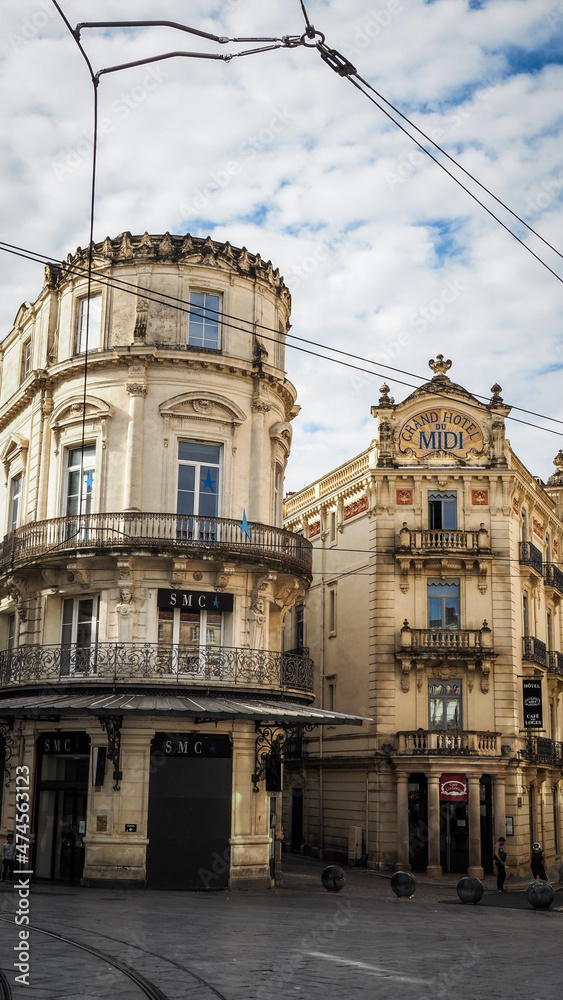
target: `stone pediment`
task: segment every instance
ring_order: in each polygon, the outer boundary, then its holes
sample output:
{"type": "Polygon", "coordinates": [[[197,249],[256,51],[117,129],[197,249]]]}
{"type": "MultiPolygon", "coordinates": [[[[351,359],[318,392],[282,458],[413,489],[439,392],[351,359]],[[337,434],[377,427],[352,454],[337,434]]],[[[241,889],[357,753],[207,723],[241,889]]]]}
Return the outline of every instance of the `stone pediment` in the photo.
{"type": "Polygon", "coordinates": [[[499,385],[492,386],[493,395],[489,403],[483,403],[462,387],[453,382],[444,374],[452,364],[439,355],[436,360],[428,363],[437,373],[431,381],[419,387],[398,405],[389,398],[389,386],[382,386],[379,405],[372,407],[372,415],[378,419],[378,466],[397,466],[507,466],[504,420],[511,409],[503,404],[499,385]]]}
{"type": "Polygon", "coordinates": [[[85,397],[81,394],[72,396],[61,402],[55,407],[49,421],[50,426],[52,430],[55,443],[55,454],[58,454],[61,435],[68,430],[78,427],[84,423],[91,430],[97,428],[101,430],[102,447],[106,447],[106,439],[107,421],[113,414],[113,407],[102,399],[91,395],[85,397]]]}
{"type": "Polygon", "coordinates": [[[210,421],[240,425],[246,418],[245,412],[231,400],[217,393],[200,390],[196,390],[171,398],[160,405],[159,410],[162,417],[168,420],[172,419],[210,421]]]}

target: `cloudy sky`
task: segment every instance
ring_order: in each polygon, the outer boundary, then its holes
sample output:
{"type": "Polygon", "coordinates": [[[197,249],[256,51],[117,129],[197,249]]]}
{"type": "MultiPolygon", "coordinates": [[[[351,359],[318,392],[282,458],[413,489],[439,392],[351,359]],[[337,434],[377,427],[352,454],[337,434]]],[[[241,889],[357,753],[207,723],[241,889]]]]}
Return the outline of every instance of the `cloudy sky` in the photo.
{"type": "MultiPolygon", "coordinates": [[[[348,81],[332,72],[315,50],[298,46],[223,62],[179,58],[102,77],[100,84],[100,137],[95,239],[123,232],[188,232],[246,246],[280,268],[293,295],[292,333],[318,343],[319,358],[290,349],[287,355],[288,376],[296,385],[302,410],[294,425],[294,446],[285,488],[294,491],[367,447],[375,429],[370,413],[384,375],[398,401],[411,389],[394,381],[390,365],[427,379],[427,361],[441,351],[454,362],[450,376],[475,393],[487,395],[494,382],[502,384],[504,401],[563,420],[563,286],[348,81]],[[356,362],[370,374],[326,360],[333,347],[370,360],[356,362]]],[[[307,8],[314,27],[355,65],[360,75],[552,244],[563,252],[563,0],[308,0],[307,8]]],[[[0,240],[59,257],[87,243],[93,94],[85,64],[50,0],[3,0],[1,18],[1,143],[0,240]]],[[[166,18],[224,37],[302,35],[304,24],[299,0],[60,0],[70,21],[166,18]]],[[[239,52],[245,45],[218,45],[164,28],[83,32],[83,43],[96,69],[170,51],[239,52]]],[[[8,333],[20,303],[35,298],[42,284],[42,266],[3,253],[0,259],[0,336],[8,333]]],[[[510,443],[534,474],[547,478],[563,439],[563,426],[517,412],[519,418],[556,430],[557,434],[509,421],[510,443]]],[[[473,191],[563,278],[563,260],[466,179],[473,191]]],[[[421,379],[397,376],[416,386],[421,379]]]]}

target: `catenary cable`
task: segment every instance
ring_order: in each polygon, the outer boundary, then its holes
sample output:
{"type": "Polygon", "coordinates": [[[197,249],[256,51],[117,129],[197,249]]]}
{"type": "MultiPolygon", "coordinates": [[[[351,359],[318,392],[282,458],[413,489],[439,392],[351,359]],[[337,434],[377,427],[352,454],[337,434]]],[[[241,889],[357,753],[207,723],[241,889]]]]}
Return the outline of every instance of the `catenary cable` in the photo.
{"type": "MultiPolygon", "coordinates": [[[[142,287],[136,286],[115,277],[100,277],[99,272],[93,271],[98,283],[110,287],[120,287],[124,285],[131,285],[130,289],[126,287],[122,289],[136,295],[141,293],[144,298],[148,298],[157,303],[165,304],[170,308],[189,315],[193,311],[188,304],[180,305],[175,303],[183,301],[174,297],[142,287]]],[[[375,371],[323,354],[319,354],[297,344],[287,343],[286,346],[292,349],[360,372],[378,378],[387,378],[391,381],[409,388],[417,389],[422,387],[415,384],[385,373],[375,371]]],[[[339,349],[326,346],[286,332],[285,337],[312,344],[333,352],[357,359],[370,364],[377,364],[369,359],[365,359],[339,349]]],[[[420,379],[422,383],[430,386],[427,390],[429,394],[442,398],[449,398],[447,387],[431,386],[426,377],[412,373],[407,373],[412,377],[420,379]]],[[[520,419],[508,414],[505,418],[536,429],[563,436],[563,432],[559,432],[551,428],[520,419]]],[[[18,256],[44,263],[30,251],[18,251],[12,248],[8,249],[8,245],[0,243],[0,249],[18,256]]],[[[518,407],[514,405],[513,409],[533,415],[563,425],[563,420],[518,407]]],[[[54,262],[71,272],[76,271],[84,274],[86,270],[79,268],[74,268],[70,265],[52,258],[46,258],[50,262],[54,262]]],[[[249,334],[253,332],[237,324],[221,320],[224,326],[249,334]]],[[[250,326],[257,326],[263,329],[274,330],[258,323],[238,317],[231,317],[250,326]]],[[[261,338],[275,342],[275,338],[262,333],[261,338]]],[[[392,366],[381,365],[392,371],[403,371],[392,366]]],[[[475,404],[468,400],[465,405],[479,409],[475,404]]],[[[488,399],[482,394],[471,394],[477,398],[488,399]]],[[[171,350],[177,349],[176,345],[166,345],[171,350]]]]}

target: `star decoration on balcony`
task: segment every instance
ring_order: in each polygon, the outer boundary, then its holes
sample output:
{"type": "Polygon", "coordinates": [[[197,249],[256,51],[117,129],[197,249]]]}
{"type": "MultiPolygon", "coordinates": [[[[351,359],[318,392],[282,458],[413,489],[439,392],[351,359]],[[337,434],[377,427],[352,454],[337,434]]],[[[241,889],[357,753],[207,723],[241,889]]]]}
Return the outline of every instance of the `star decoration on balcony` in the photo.
{"type": "Polygon", "coordinates": [[[89,492],[93,492],[94,479],[93,470],[88,470],[87,476],[85,482],[86,487],[89,492]]]}
{"type": "Polygon", "coordinates": [[[252,526],[248,523],[245,509],[243,511],[243,515],[242,522],[237,525],[241,531],[241,535],[246,535],[251,542],[251,534],[250,530],[252,526]]]}
{"type": "Polygon", "coordinates": [[[206,478],[202,479],[201,482],[202,489],[209,489],[213,494],[215,491],[214,487],[215,485],[215,481],[212,477],[210,468],[209,470],[208,468],[206,478]]]}

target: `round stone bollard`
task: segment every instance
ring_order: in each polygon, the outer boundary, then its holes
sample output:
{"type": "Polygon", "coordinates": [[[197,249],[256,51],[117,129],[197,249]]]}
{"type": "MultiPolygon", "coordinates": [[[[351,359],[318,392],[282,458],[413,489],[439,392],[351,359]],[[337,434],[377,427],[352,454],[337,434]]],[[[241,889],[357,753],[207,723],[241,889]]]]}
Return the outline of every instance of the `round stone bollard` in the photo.
{"type": "Polygon", "coordinates": [[[528,886],[526,890],[526,895],[529,902],[534,908],[541,909],[549,909],[554,900],[554,893],[552,888],[548,882],[540,880],[534,880],[528,886]]]}
{"type": "Polygon", "coordinates": [[[331,865],[324,869],[321,875],[322,884],[327,891],[339,892],[344,887],[346,880],[346,875],[343,869],[336,865],[331,865]]]}
{"type": "Polygon", "coordinates": [[[479,878],[472,876],[467,876],[460,879],[457,885],[457,894],[460,900],[464,903],[471,904],[475,904],[479,903],[483,896],[484,892],[484,886],[479,878]]]}
{"type": "Polygon", "coordinates": [[[416,888],[416,879],[410,872],[398,871],[394,873],[391,879],[391,887],[396,896],[409,898],[413,896],[416,888]]]}

